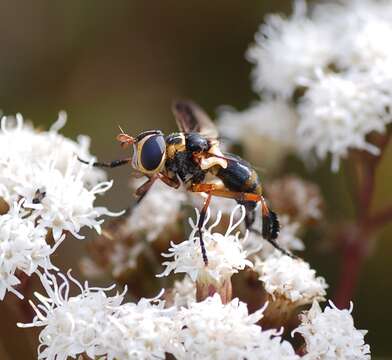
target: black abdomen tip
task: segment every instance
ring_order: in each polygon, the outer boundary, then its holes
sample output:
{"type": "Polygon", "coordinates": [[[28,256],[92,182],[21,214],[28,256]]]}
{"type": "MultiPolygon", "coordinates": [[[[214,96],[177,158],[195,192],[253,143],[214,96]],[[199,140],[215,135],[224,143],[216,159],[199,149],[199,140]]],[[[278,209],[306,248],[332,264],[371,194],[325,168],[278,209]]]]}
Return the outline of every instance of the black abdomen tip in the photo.
{"type": "Polygon", "coordinates": [[[263,216],[262,231],[262,235],[265,239],[269,239],[274,240],[278,237],[279,233],[280,227],[279,221],[277,216],[276,213],[270,210],[268,214],[269,215],[263,216]]]}
{"type": "Polygon", "coordinates": [[[271,237],[272,239],[276,239],[278,237],[280,229],[280,226],[278,218],[275,212],[274,212],[270,210],[271,231],[271,237]]]}

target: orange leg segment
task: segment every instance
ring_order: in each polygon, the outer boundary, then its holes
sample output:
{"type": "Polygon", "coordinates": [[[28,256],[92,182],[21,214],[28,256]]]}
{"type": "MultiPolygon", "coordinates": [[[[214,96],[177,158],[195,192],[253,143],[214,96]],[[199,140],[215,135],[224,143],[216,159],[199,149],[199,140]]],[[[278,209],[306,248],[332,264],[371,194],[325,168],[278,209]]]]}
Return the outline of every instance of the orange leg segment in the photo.
{"type": "MultiPolygon", "coordinates": [[[[263,196],[258,194],[242,192],[234,192],[223,189],[215,184],[192,184],[190,191],[195,192],[204,192],[208,194],[208,197],[201,212],[206,211],[211,198],[211,196],[216,196],[235,199],[240,202],[260,202],[263,222],[262,232],[254,228],[248,229],[259,234],[272,245],[286,255],[295,258],[294,256],[280,246],[276,241],[279,231],[279,223],[276,214],[270,210],[263,196]],[[208,203],[206,207],[207,200],[208,203]]],[[[200,223],[199,232],[201,235],[201,227],[203,223],[200,223]]],[[[204,214],[203,219],[204,220],[204,214]]]]}

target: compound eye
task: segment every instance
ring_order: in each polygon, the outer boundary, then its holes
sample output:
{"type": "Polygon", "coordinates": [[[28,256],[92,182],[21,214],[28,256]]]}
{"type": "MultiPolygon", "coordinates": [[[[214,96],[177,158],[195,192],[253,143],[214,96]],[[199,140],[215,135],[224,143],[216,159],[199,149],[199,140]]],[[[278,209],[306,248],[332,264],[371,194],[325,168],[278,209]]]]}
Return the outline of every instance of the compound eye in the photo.
{"type": "Polygon", "coordinates": [[[166,146],[164,137],[161,135],[151,135],[142,140],[140,146],[140,154],[139,163],[143,169],[148,172],[152,172],[159,169],[163,161],[165,156],[166,146]]]}

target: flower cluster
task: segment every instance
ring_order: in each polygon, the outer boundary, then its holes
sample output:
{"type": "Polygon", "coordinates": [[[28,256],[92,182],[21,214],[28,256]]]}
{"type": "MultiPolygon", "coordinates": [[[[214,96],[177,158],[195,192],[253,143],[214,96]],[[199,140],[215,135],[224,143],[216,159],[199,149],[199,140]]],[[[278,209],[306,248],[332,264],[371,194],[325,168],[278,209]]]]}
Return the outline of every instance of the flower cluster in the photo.
{"type": "MultiPolygon", "coordinates": [[[[211,269],[204,269],[204,263],[196,263],[190,251],[176,251],[176,264],[166,263],[167,271],[189,273],[182,281],[175,283],[165,301],[160,299],[161,295],[152,299],[141,298],[137,303],[124,303],[125,290],[112,296],[107,295],[115,286],[106,289],[92,287],[86,282],[82,285],[72,277],[69,270],[66,276],[60,273],[38,273],[47,295],[35,294],[40,303],[36,306],[30,302],[36,314],[31,323],[17,325],[21,327],[43,327],[39,338],[38,359],[63,359],[85,353],[92,358],[103,356],[109,359],[165,359],[168,353],[176,359],[268,359],[297,360],[301,358],[295,351],[290,342],[282,340],[283,330],[265,327],[273,311],[290,315],[286,308],[276,306],[282,298],[298,306],[313,302],[312,309],[299,316],[300,324],[292,333],[299,333],[305,341],[305,359],[369,359],[369,346],[364,343],[365,332],[354,328],[350,310],[338,310],[332,305],[321,312],[318,302],[324,299],[326,286],[323,278],[315,278],[315,273],[304,261],[271,254],[265,261],[256,263],[255,267],[266,290],[271,296],[264,306],[250,314],[246,303],[216,291],[198,300],[197,268],[210,276],[229,276],[249,264],[242,257],[245,252],[238,253],[239,237],[230,234],[240,223],[232,221],[238,212],[237,207],[232,214],[232,220],[225,235],[214,233],[204,227],[210,242],[227,244],[225,236],[237,244],[233,247],[224,249],[210,246],[211,269]],[[71,283],[79,287],[79,294],[70,297],[71,283]]],[[[193,246],[193,253],[199,245],[191,234],[188,247],[193,246]]]]}
{"type": "Polygon", "coordinates": [[[162,254],[166,257],[174,259],[163,263],[166,268],[159,276],[168,276],[171,272],[178,273],[186,273],[193,281],[197,281],[198,290],[202,299],[217,291],[225,298],[231,299],[231,276],[241,270],[248,266],[252,267],[253,264],[247,258],[247,253],[243,247],[244,239],[240,240],[240,233],[232,234],[243,220],[245,216],[245,211],[243,207],[237,205],[232,212],[229,225],[225,234],[211,232],[219,223],[221,219],[221,214],[219,213],[214,223],[207,228],[206,226],[210,217],[208,212],[202,229],[204,245],[208,256],[208,264],[204,264],[201,250],[200,241],[197,224],[200,216],[197,211],[197,222],[189,221],[192,229],[189,239],[178,244],[172,243],[168,254],[162,254]],[[239,220],[235,220],[238,211],[242,212],[239,220]]]}
{"type": "Polygon", "coordinates": [[[364,330],[357,330],[354,326],[351,314],[352,310],[352,303],[350,309],[338,310],[330,300],[329,306],[326,306],[323,312],[318,304],[315,300],[310,310],[301,315],[301,325],[293,331],[293,334],[298,333],[303,337],[306,343],[306,349],[307,353],[303,359],[310,360],[322,359],[329,360],[366,360],[370,359],[370,347],[364,341],[364,335],[368,332],[364,330]]]}
{"type": "Polygon", "coordinates": [[[202,302],[192,303],[189,308],[182,308],[178,313],[177,318],[184,327],[179,335],[180,342],[184,344],[184,355],[179,359],[226,359],[230,360],[239,359],[259,360],[268,359],[294,360],[298,358],[289,342],[283,341],[276,330],[263,331],[256,323],[262,318],[264,309],[261,309],[249,315],[246,304],[236,299],[227,304],[223,304],[220,297],[216,294],[202,302]]]}
{"type": "Polygon", "coordinates": [[[294,259],[285,255],[280,256],[269,256],[265,261],[256,260],[255,270],[259,275],[259,280],[263,282],[265,290],[270,294],[272,298],[283,297],[289,301],[301,305],[311,303],[315,300],[319,301],[324,299],[326,294],[325,290],[327,286],[324,278],[315,276],[315,271],[310,268],[309,264],[302,260],[298,259],[294,259]]]}
{"type": "MultiPolygon", "coordinates": [[[[372,132],[384,133],[386,125],[391,122],[390,105],[392,98],[392,49],[388,40],[392,30],[392,7],[390,1],[352,0],[340,3],[324,2],[308,10],[304,0],[296,0],[294,4],[294,14],[288,18],[278,15],[269,16],[259,30],[255,37],[255,44],[248,49],[247,57],[255,66],[253,73],[254,90],[265,100],[241,113],[231,111],[222,113],[220,121],[222,130],[228,129],[227,135],[259,132],[259,142],[268,144],[278,138],[284,144],[290,144],[294,152],[309,159],[315,156],[321,160],[331,154],[332,160],[332,169],[337,172],[341,158],[346,158],[351,149],[363,150],[375,155],[379,155],[379,150],[369,137],[372,132]],[[276,135],[276,129],[281,129],[281,135],[276,135]],[[287,107],[284,113],[280,109],[287,107]]],[[[283,147],[280,156],[287,154],[287,147],[283,147]]],[[[273,147],[271,157],[276,162],[276,155],[273,147]]],[[[238,140],[238,135],[232,139],[238,140]]]]}
{"type": "Polygon", "coordinates": [[[31,303],[37,315],[30,324],[17,324],[21,327],[44,327],[40,334],[40,345],[38,349],[38,359],[65,359],[69,356],[74,358],[79,354],[86,353],[89,357],[94,358],[98,356],[107,355],[109,359],[140,359],[165,358],[165,352],[170,350],[170,344],[175,337],[174,324],[167,310],[163,309],[164,302],[154,299],[150,300],[142,299],[136,304],[132,303],[122,304],[126,290],[122,293],[110,296],[106,293],[113,289],[114,285],[106,289],[90,287],[87,282],[83,285],[73,278],[69,271],[66,278],[62,273],[56,274],[62,279],[60,284],[56,276],[47,272],[39,276],[48,296],[36,293],[36,297],[40,301],[40,305],[36,306],[31,303]],[[79,287],[80,293],[76,296],[69,296],[70,282],[79,287]]]}
{"type": "Polygon", "coordinates": [[[174,307],[164,308],[165,302],[158,299],[142,299],[137,303],[123,303],[125,292],[111,296],[107,294],[114,286],[106,289],[90,287],[86,282],[83,286],[68,273],[67,277],[60,273],[61,283],[55,275],[48,273],[39,274],[47,295],[35,294],[40,303],[38,307],[30,302],[37,314],[31,323],[17,325],[21,327],[43,327],[39,338],[38,359],[63,359],[85,353],[90,357],[107,356],[108,359],[165,359],[165,353],[173,354],[176,359],[260,359],[277,358],[290,360],[298,359],[290,343],[282,340],[279,333],[274,330],[263,331],[256,323],[263,317],[263,308],[250,315],[245,304],[236,299],[227,304],[223,304],[220,297],[216,295],[198,303],[194,302],[187,308],[174,307]],[[74,297],[69,296],[70,282],[79,287],[80,293],[74,297]]]}
{"type": "Polygon", "coordinates": [[[19,282],[15,274],[18,270],[30,275],[40,266],[47,269],[54,268],[48,257],[63,240],[67,231],[78,238],[82,238],[80,231],[83,226],[94,227],[99,233],[102,220],[98,219],[103,215],[114,215],[105,208],[93,206],[96,196],[108,190],[113,182],[103,181],[105,177],[101,170],[93,169],[79,162],[76,156],[88,157],[89,138],[80,136],[77,143],[58,134],[58,130],[65,124],[66,114],[62,112],[49,131],[38,132],[25,122],[19,113],[15,118],[3,117],[1,121],[0,140],[0,197],[2,205],[0,215],[0,300],[4,297],[6,290],[17,293],[15,286],[19,282]],[[54,246],[48,246],[47,237],[52,239],[54,246]]]}

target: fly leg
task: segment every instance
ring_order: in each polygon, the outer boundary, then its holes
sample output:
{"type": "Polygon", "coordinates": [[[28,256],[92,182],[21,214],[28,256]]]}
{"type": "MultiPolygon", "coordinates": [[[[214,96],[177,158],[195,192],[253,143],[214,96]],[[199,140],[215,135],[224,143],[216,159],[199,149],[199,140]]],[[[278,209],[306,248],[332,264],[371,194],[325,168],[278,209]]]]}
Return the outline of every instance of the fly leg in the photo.
{"type": "Polygon", "coordinates": [[[158,174],[159,179],[167,185],[176,189],[178,189],[180,185],[181,185],[179,180],[177,178],[173,178],[165,174],[161,173],[158,174]]]}
{"type": "Polygon", "coordinates": [[[157,173],[159,174],[155,174],[148,178],[148,180],[144,183],[137,189],[136,189],[135,193],[138,197],[137,203],[141,203],[140,202],[144,197],[150,189],[154,182],[159,179],[167,185],[177,189],[180,185],[180,181],[179,183],[178,179],[174,179],[162,173],[157,173]]]}
{"type": "Polygon", "coordinates": [[[199,220],[197,225],[198,227],[199,238],[201,249],[203,260],[205,264],[205,266],[208,266],[208,259],[207,255],[203,238],[203,233],[202,229],[207,211],[211,200],[212,195],[211,193],[207,193],[208,195],[204,203],[202,210],[200,211],[200,215],[199,220]]]}
{"type": "Polygon", "coordinates": [[[135,194],[137,197],[137,203],[138,205],[148,192],[154,183],[158,178],[158,176],[157,175],[153,175],[144,182],[141,186],[136,189],[135,194]]]}
{"type": "MultiPolygon", "coordinates": [[[[96,162],[92,163],[92,166],[97,167],[104,167],[113,168],[118,167],[129,163],[133,160],[131,158],[127,158],[125,159],[116,160],[109,162],[96,162]]],[[[83,163],[88,165],[91,163],[78,157],[78,160],[83,163]]]]}
{"type": "MultiPolygon", "coordinates": [[[[263,196],[253,193],[235,192],[222,189],[213,184],[193,184],[190,190],[194,192],[205,192],[211,195],[235,199],[238,203],[251,202],[257,203],[261,201],[261,207],[263,223],[262,230],[261,232],[258,230],[251,227],[247,228],[251,231],[261,235],[266,240],[273,246],[284,254],[293,258],[296,257],[280,246],[276,241],[279,233],[279,222],[276,214],[268,208],[267,204],[263,196]]],[[[248,219],[251,226],[253,223],[251,218],[248,219]]]]}

